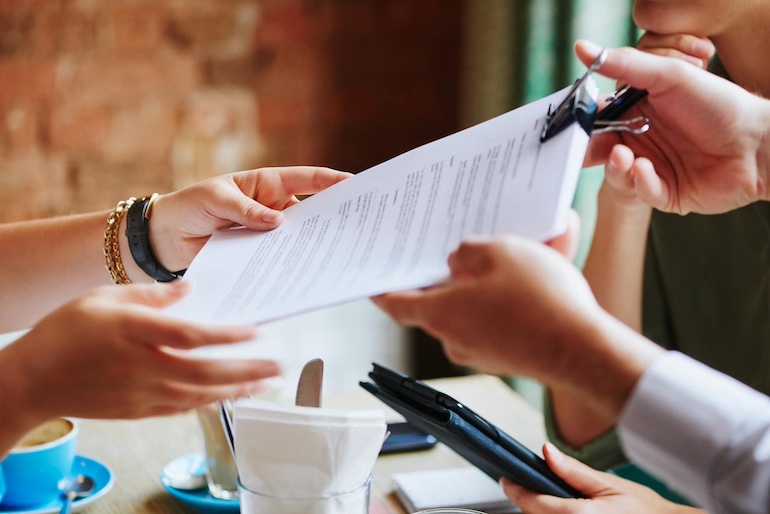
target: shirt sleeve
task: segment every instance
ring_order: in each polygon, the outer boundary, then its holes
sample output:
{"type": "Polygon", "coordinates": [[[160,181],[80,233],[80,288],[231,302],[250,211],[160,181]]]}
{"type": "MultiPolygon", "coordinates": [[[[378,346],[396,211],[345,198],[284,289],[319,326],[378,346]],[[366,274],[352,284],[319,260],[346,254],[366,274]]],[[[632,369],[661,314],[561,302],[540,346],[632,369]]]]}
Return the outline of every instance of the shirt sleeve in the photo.
{"type": "Polygon", "coordinates": [[[666,356],[656,361],[640,380],[620,419],[619,430],[621,442],[632,461],[664,480],[672,488],[688,497],[714,514],[766,514],[770,512],[770,398],[678,352],[669,352],[666,356]]]}

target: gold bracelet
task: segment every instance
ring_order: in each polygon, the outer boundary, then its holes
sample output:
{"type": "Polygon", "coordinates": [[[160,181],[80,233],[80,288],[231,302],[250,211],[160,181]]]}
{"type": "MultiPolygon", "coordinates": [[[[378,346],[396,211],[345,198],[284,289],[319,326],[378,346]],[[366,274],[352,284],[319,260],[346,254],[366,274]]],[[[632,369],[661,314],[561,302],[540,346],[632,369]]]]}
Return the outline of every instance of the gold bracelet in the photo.
{"type": "Polygon", "coordinates": [[[105,258],[105,265],[113,282],[119,285],[132,283],[127,275],[122,262],[119,246],[119,229],[122,221],[129,209],[137,199],[134,196],[126,200],[118,202],[116,208],[112,211],[108,217],[107,224],[104,234],[104,243],[103,250],[105,258]]]}

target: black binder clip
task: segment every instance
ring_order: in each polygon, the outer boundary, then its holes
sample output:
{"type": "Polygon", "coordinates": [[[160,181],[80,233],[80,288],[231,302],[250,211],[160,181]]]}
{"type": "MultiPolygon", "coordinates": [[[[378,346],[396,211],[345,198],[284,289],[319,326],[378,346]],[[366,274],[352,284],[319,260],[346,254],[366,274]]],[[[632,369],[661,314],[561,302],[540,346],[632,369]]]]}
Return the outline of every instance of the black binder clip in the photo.
{"type": "Polygon", "coordinates": [[[540,139],[543,143],[560,132],[573,123],[577,122],[589,136],[615,131],[623,131],[641,135],[649,129],[649,119],[645,117],[638,117],[628,120],[617,121],[617,118],[623,114],[632,106],[647,95],[646,91],[623,86],[606,99],[611,103],[599,112],[597,103],[587,89],[588,79],[593,72],[600,68],[608,56],[605,48],[589,67],[583,76],[575,82],[562,102],[554,110],[550,104],[540,139]]]}

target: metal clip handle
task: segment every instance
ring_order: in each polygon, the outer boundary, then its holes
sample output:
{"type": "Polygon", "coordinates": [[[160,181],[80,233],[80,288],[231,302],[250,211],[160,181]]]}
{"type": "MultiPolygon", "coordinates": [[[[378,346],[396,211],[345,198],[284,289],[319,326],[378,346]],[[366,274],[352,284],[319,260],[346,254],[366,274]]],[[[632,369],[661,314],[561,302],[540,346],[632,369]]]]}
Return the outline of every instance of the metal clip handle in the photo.
{"type": "Polygon", "coordinates": [[[642,134],[648,131],[650,127],[650,122],[648,118],[640,116],[627,120],[596,120],[590,133],[591,136],[599,135],[610,132],[627,132],[636,135],[642,134]]]}
{"type": "Polygon", "coordinates": [[[588,68],[584,75],[574,83],[561,103],[553,110],[550,104],[544,125],[540,138],[542,143],[559,132],[575,120],[573,109],[579,104],[578,99],[578,93],[583,90],[584,85],[592,73],[601,67],[606,60],[608,53],[607,49],[603,49],[599,55],[595,60],[588,68]]]}

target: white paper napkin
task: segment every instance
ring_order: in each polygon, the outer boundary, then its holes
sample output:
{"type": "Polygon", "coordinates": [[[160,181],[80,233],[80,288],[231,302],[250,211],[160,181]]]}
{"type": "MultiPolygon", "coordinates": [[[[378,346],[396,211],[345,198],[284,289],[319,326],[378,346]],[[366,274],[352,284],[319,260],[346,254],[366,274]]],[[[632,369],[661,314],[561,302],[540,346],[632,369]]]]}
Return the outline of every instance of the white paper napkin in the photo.
{"type": "Polygon", "coordinates": [[[386,432],[383,410],[342,410],[284,405],[258,400],[246,400],[235,402],[234,412],[236,460],[241,483],[248,489],[266,495],[288,498],[300,498],[319,497],[345,493],[356,489],[366,482],[373,469],[386,432]]]}

